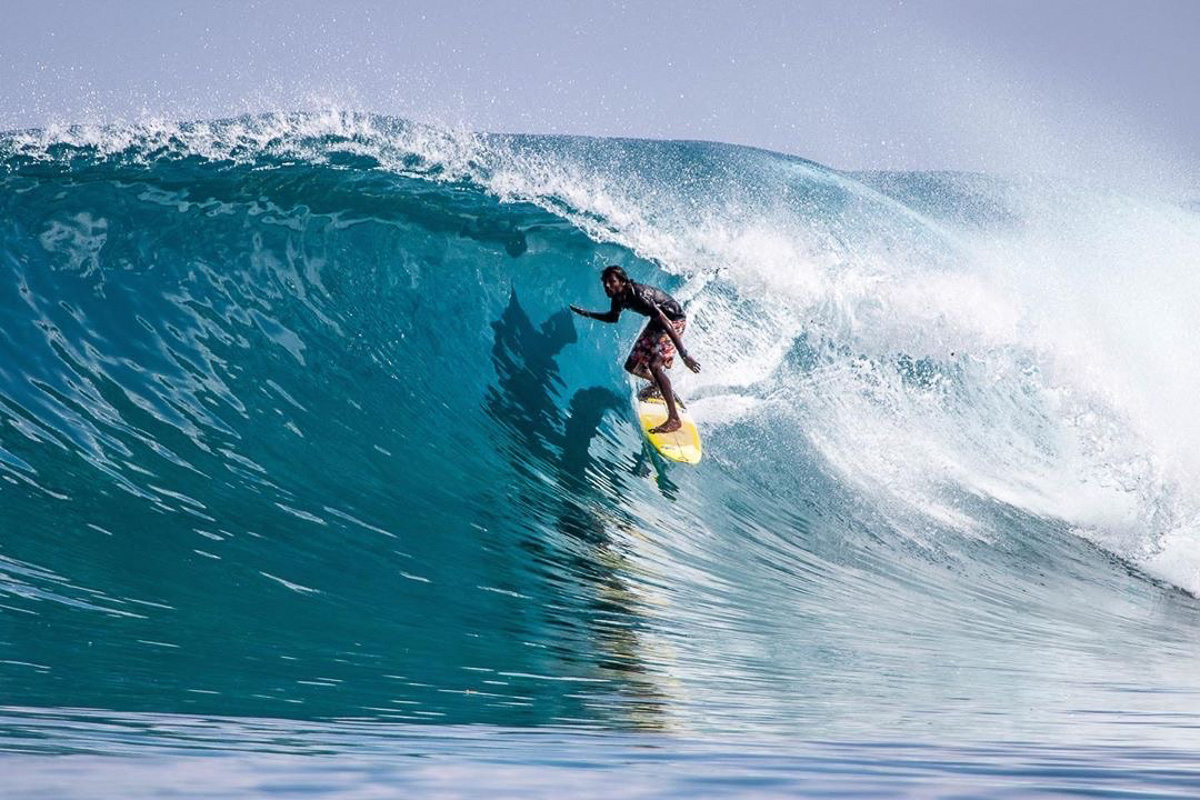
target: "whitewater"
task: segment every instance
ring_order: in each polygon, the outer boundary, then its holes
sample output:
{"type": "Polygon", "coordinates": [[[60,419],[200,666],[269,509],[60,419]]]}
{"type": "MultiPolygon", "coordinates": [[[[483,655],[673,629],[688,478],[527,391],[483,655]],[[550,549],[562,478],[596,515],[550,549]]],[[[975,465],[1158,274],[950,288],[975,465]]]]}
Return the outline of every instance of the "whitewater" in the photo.
{"type": "Polygon", "coordinates": [[[722,143],[489,134],[332,110],[206,121],[60,127],[0,134],[0,759],[17,792],[83,797],[96,784],[123,796],[158,796],[189,775],[208,797],[315,791],[346,797],[435,790],[453,795],[610,796],[617,773],[630,796],[770,794],[1193,796],[1200,783],[1200,601],[1200,321],[1200,215],[1193,206],[1057,177],[836,170],[797,157],[722,143]],[[633,424],[621,364],[638,327],[588,323],[565,309],[605,305],[598,274],[609,263],[680,298],[689,313],[688,346],[705,370],[673,376],[704,435],[706,459],[695,469],[652,458],[633,424]]]}

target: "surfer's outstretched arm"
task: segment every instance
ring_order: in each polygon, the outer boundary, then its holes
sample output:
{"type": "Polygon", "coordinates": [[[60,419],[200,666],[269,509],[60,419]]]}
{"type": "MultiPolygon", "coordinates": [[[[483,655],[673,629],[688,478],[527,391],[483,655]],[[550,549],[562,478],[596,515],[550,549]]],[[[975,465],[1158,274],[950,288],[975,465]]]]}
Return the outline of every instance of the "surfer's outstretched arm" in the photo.
{"type": "Polygon", "coordinates": [[[613,323],[617,322],[620,316],[622,308],[618,300],[614,298],[612,306],[608,312],[595,312],[587,311],[574,305],[569,305],[570,310],[582,316],[606,323],[613,323]]]}

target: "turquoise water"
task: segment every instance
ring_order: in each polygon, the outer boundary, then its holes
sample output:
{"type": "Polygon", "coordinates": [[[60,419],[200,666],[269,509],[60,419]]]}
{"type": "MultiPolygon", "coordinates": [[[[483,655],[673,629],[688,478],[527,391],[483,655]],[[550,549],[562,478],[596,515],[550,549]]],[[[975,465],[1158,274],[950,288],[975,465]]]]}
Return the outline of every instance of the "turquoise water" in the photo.
{"type": "Polygon", "coordinates": [[[362,797],[382,788],[464,794],[605,795],[618,773],[635,795],[760,793],[1033,796],[1059,792],[1194,794],[1200,710],[1196,427],[1185,399],[1200,382],[1193,342],[1200,218],[1183,207],[1060,184],[964,175],[842,174],[796,158],[721,144],[482,135],[333,112],[172,125],[10,132],[0,147],[0,756],[23,793],[157,795],[194,772],[198,795],[310,792],[362,797]],[[610,262],[679,296],[689,306],[689,345],[705,371],[677,378],[707,441],[699,468],[668,467],[643,451],[620,366],[638,325],[601,326],[569,315],[566,303],[603,308],[598,270],[610,262]]]}

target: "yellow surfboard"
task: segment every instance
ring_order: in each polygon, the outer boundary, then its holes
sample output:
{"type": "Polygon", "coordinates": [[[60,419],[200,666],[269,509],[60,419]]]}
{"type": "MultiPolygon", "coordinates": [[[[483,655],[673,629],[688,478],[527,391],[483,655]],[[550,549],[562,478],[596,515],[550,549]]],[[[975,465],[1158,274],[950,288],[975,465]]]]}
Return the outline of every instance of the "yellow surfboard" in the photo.
{"type": "Polygon", "coordinates": [[[652,446],[664,457],[670,460],[683,463],[696,464],[702,459],[702,444],[699,432],[687,408],[681,401],[677,401],[677,406],[682,425],[678,431],[662,434],[650,434],[650,430],[664,422],[667,417],[667,409],[665,401],[657,395],[639,397],[636,387],[633,399],[634,409],[640,423],[642,431],[652,446]]]}

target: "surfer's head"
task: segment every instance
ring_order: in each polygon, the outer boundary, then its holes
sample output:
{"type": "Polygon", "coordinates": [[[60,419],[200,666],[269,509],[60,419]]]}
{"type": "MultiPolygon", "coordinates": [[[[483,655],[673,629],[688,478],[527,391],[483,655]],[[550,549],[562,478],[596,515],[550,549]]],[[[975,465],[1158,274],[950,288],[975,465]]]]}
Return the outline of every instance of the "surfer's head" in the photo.
{"type": "Polygon", "coordinates": [[[624,270],[620,266],[614,265],[610,265],[605,268],[602,273],[602,281],[606,295],[610,297],[615,297],[623,292],[629,280],[624,270]]]}

